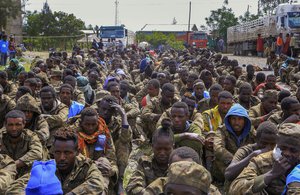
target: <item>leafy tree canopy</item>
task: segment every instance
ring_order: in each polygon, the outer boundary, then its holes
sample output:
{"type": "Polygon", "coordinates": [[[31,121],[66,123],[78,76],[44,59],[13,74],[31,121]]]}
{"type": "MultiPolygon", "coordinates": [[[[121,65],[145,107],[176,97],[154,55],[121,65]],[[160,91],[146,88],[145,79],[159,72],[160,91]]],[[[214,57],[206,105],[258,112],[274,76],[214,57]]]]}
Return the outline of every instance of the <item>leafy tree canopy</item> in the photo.
{"type": "Polygon", "coordinates": [[[8,18],[16,18],[17,14],[21,11],[21,8],[17,1],[9,0],[0,0],[0,30],[3,29],[5,29],[7,25],[7,22],[8,18]]]}

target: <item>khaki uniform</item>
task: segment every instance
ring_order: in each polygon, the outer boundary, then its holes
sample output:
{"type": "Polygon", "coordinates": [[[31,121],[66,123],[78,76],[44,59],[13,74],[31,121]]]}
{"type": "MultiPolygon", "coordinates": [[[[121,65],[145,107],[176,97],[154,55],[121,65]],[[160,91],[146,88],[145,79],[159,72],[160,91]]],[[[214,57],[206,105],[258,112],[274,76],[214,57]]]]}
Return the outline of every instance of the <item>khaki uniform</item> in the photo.
{"type": "Polygon", "coordinates": [[[198,112],[202,113],[208,110],[213,109],[216,105],[211,107],[210,104],[210,99],[203,98],[203,99],[198,102],[197,107],[198,112]]]}
{"type": "MultiPolygon", "coordinates": [[[[204,128],[204,124],[202,116],[202,114],[198,112],[196,111],[198,110],[194,110],[193,114],[190,119],[191,122],[196,125],[201,129],[201,132],[204,128]]],[[[156,128],[159,128],[161,125],[162,120],[167,118],[171,118],[171,108],[170,108],[166,110],[161,116],[156,125],[156,128]]]]}
{"type": "Polygon", "coordinates": [[[246,72],[245,74],[243,74],[238,78],[236,86],[239,88],[243,83],[249,83],[252,87],[253,91],[255,88],[255,77],[251,80],[252,79],[248,79],[247,74],[246,72]]]}
{"type": "Polygon", "coordinates": [[[69,109],[66,105],[56,100],[56,102],[54,108],[50,111],[48,112],[43,109],[42,105],[40,106],[42,113],[48,124],[49,125],[50,137],[47,142],[47,147],[51,147],[53,140],[53,136],[56,130],[61,127],[66,123],[68,115],[69,109]]]}
{"type": "MultiPolygon", "coordinates": [[[[269,113],[266,113],[263,109],[261,105],[261,103],[257,104],[259,105],[254,106],[249,109],[249,116],[252,124],[256,129],[259,125],[259,124],[263,122],[263,118],[261,118],[269,113]]],[[[280,107],[277,107],[278,110],[280,110],[280,107]]]]}
{"type": "Polygon", "coordinates": [[[272,154],[272,151],[265,153],[260,155],[252,159],[249,164],[242,172],[232,183],[229,192],[229,194],[243,195],[244,194],[281,194],[283,191],[285,184],[285,179],[282,175],[280,178],[273,180],[267,187],[264,183],[264,179],[263,174],[264,174],[271,170],[273,165],[274,161],[272,154]]]}
{"type": "Polygon", "coordinates": [[[270,116],[268,120],[277,125],[281,124],[283,121],[284,121],[282,117],[283,113],[282,111],[278,111],[276,112],[272,115],[270,116]]]}
{"type": "Polygon", "coordinates": [[[79,103],[83,104],[84,106],[86,103],[84,94],[80,91],[81,90],[75,89],[73,95],[73,100],[78,102],[79,103]]]}
{"type": "MultiPolygon", "coordinates": [[[[104,184],[103,178],[101,173],[96,166],[91,160],[86,158],[82,155],[78,155],[75,161],[75,165],[70,174],[66,177],[64,179],[57,169],[56,174],[62,185],[62,189],[64,194],[71,192],[77,195],[98,195],[102,193],[104,189],[103,182],[104,184]]],[[[26,187],[30,177],[30,174],[27,174],[13,182],[6,192],[6,194],[11,195],[26,195],[24,190],[26,187]]]]}
{"type": "Polygon", "coordinates": [[[0,163],[1,161],[0,168],[0,193],[3,194],[4,194],[5,191],[15,179],[16,173],[17,175],[16,165],[13,159],[11,159],[8,155],[2,154],[0,154],[0,163]]]}
{"type": "Polygon", "coordinates": [[[17,90],[17,86],[13,83],[14,82],[8,81],[5,87],[3,86],[2,86],[4,90],[3,93],[4,94],[8,95],[11,99],[14,99],[16,95],[17,90]]]}
{"type": "Polygon", "coordinates": [[[0,128],[2,128],[4,124],[5,119],[5,115],[10,111],[14,109],[16,105],[13,99],[12,99],[8,96],[4,94],[3,94],[1,99],[0,97],[0,128]]]}
{"type": "Polygon", "coordinates": [[[214,169],[212,175],[215,177],[219,179],[223,179],[224,181],[224,176],[225,170],[232,160],[233,156],[240,147],[248,144],[255,143],[255,134],[254,130],[251,130],[247,136],[242,140],[241,141],[239,145],[237,145],[237,142],[235,137],[227,130],[225,125],[224,125],[218,128],[215,138],[214,136],[214,148],[215,160],[213,164],[214,169]]]}
{"type": "Polygon", "coordinates": [[[35,99],[31,95],[25,94],[27,95],[23,95],[18,101],[16,107],[16,109],[23,111],[29,111],[34,113],[33,117],[34,117],[32,122],[27,126],[24,127],[28,129],[29,129],[37,134],[43,144],[45,144],[49,138],[50,137],[49,126],[47,122],[41,115],[41,111],[35,99]]]}
{"type": "MultiPolygon", "coordinates": [[[[168,177],[160,177],[154,181],[149,185],[146,187],[143,193],[143,195],[164,195],[163,190],[164,185],[166,184],[167,178],[168,177]]],[[[210,186],[209,193],[211,195],[221,195],[217,187],[211,184],[210,186]]]]}
{"type": "Polygon", "coordinates": [[[261,102],[259,98],[256,96],[251,95],[250,98],[250,104],[249,106],[247,105],[242,104],[242,101],[241,103],[238,96],[236,96],[234,97],[234,101],[237,103],[241,104],[244,108],[248,110],[252,107],[257,105],[261,102]]]}
{"type": "Polygon", "coordinates": [[[160,168],[153,157],[153,156],[147,157],[149,156],[144,156],[139,160],[139,164],[137,168],[134,172],[129,181],[126,191],[128,195],[133,195],[141,193],[145,188],[155,180],[160,177],[162,177],[166,176],[167,170],[164,170],[160,168]]]}
{"type": "Polygon", "coordinates": [[[141,117],[143,125],[143,129],[148,138],[151,139],[152,137],[153,132],[156,130],[156,124],[158,121],[154,120],[155,115],[159,114],[163,114],[175,101],[174,102],[170,102],[170,104],[169,106],[165,106],[161,104],[161,98],[159,98],[155,97],[157,98],[152,98],[151,103],[146,105],[147,106],[142,109],[141,117]]]}
{"type": "Polygon", "coordinates": [[[30,171],[30,168],[34,161],[35,160],[41,160],[42,158],[42,145],[37,135],[33,132],[27,129],[24,129],[21,135],[20,134],[21,138],[20,141],[14,146],[11,144],[9,135],[7,133],[5,128],[3,128],[0,133],[1,145],[1,154],[6,154],[16,161],[17,160],[21,160],[24,164],[25,162],[26,166],[18,170],[17,178],[21,176],[30,171]]]}
{"type": "Polygon", "coordinates": [[[128,159],[130,152],[132,136],[132,132],[131,127],[127,128],[122,127],[122,122],[120,117],[113,117],[108,125],[109,130],[110,130],[115,147],[116,151],[117,163],[120,177],[123,177],[123,174],[127,165],[128,159]]]}

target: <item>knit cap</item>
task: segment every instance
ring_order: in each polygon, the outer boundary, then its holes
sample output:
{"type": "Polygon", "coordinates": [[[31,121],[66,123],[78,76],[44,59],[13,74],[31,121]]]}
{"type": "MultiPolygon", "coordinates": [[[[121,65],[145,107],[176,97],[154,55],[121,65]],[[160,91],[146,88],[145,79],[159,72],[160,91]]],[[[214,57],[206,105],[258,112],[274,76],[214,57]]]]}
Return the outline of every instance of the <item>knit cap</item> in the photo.
{"type": "Polygon", "coordinates": [[[34,161],[31,171],[30,176],[26,189],[25,188],[26,195],[62,195],[63,193],[61,184],[55,173],[56,171],[56,165],[55,160],[51,160],[47,161],[34,161]]]}

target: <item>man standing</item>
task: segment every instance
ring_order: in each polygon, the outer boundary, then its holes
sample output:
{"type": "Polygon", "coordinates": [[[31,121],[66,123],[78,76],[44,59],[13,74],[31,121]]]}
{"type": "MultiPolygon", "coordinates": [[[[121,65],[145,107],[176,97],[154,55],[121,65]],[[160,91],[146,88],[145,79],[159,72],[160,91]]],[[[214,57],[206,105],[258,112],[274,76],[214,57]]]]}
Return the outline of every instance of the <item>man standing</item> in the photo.
{"type": "Polygon", "coordinates": [[[7,62],[8,52],[8,50],[9,44],[7,40],[7,35],[3,35],[2,38],[2,40],[0,40],[0,65],[1,65],[5,66],[7,62]]]}
{"type": "Polygon", "coordinates": [[[276,49],[276,54],[279,55],[281,54],[283,47],[284,41],[283,43],[282,33],[280,33],[277,38],[276,43],[277,51],[276,49]]]}
{"type": "Polygon", "coordinates": [[[257,42],[256,46],[257,56],[259,57],[263,57],[264,47],[264,41],[262,37],[261,38],[261,34],[258,34],[257,42]]]}

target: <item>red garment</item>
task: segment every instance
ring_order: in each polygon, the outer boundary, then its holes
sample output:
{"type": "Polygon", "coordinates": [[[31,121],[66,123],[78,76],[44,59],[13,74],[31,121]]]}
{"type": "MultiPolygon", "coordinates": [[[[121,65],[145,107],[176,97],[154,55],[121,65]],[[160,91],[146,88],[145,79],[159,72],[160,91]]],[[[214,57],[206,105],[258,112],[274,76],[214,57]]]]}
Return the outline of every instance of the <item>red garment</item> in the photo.
{"type": "MultiPolygon", "coordinates": [[[[262,84],[258,85],[253,93],[254,96],[255,94],[255,97],[258,93],[260,89],[265,88],[266,83],[260,83],[262,84]]],[[[279,85],[275,84],[275,88],[277,91],[281,91],[281,87],[279,85]]]]}
{"type": "Polygon", "coordinates": [[[146,96],[142,99],[141,103],[142,107],[145,107],[147,105],[147,101],[146,96]]]}
{"type": "Polygon", "coordinates": [[[264,50],[264,43],[263,38],[259,37],[257,40],[257,49],[256,47],[257,52],[263,52],[264,50]]]}
{"type": "Polygon", "coordinates": [[[287,37],[285,42],[284,45],[282,52],[285,54],[288,54],[288,51],[290,43],[291,38],[289,37],[287,37]]]}

